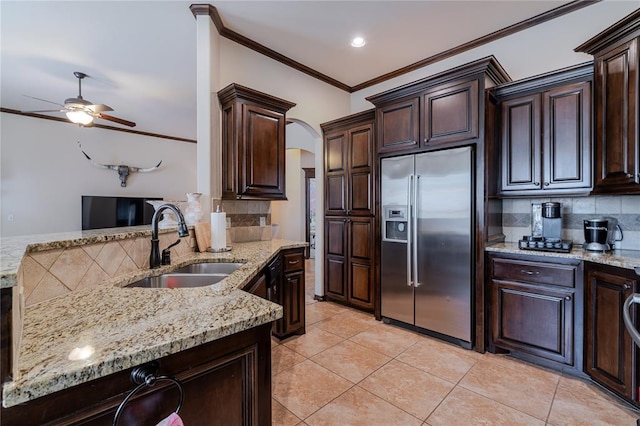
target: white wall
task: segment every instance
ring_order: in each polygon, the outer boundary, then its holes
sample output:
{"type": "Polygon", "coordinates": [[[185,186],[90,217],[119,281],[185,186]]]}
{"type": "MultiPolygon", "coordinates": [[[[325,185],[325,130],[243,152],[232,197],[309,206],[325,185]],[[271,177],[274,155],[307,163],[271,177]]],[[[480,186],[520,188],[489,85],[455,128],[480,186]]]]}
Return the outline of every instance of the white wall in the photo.
{"type": "Polygon", "coordinates": [[[81,229],[81,195],[91,195],[163,197],[167,199],[186,200],[185,193],[196,191],[196,144],[93,128],[81,128],[71,124],[2,113],[0,117],[0,176],[1,224],[0,233],[3,237],[19,235],[72,231],[81,229]],[[78,141],[84,151],[96,161],[103,164],[123,164],[140,167],[150,167],[162,160],[161,168],[147,173],[133,173],[129,175],[126,187],[121,187],[117,172],[93,167],[80,150],[78,141]],[[13,216],[13,221],[8,221],[9,214],[13,216]]]}
{"type": "Polygon", "coordinates": [[[373,105],[364,98],[447,70],[491,55],[495,56],[514,81],[531,76],[592,60],[593,56],[582,53],[576,53],[573,49],[640,7],[640,1],[618,1],[606,0],[544,23],[484,45],[404,75],[354,93],[351,98],[351,113],[370,109],[373,105]]]}
{"type": "Polygon", "coordinates": [[[237,83],[281,98],[297,104],[287,114],[287,119],[298,119],[310,125],[317,133],[321,134],[320,124],[349,114],[350,100],[350,95],[344,91],[329,85],[226,39],[222,38],[220,42],[221,54],[221,76],[220,87],[225,87],[231,83],[237,83]]]}

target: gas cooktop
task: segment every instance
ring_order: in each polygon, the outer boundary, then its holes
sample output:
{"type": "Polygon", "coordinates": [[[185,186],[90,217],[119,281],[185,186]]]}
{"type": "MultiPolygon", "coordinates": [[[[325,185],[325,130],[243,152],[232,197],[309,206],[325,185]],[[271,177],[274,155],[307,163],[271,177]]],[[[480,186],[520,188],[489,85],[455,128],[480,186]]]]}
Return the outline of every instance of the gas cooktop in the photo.
{"type": "Polygon", "coordinates": [[[572,248],[572,241],[568,240],[564,240],[541,237],[542,236],[524,236],[518,243],[519,249],[526,250],[543,251],[548,252],[569,253],[572,248]]]}

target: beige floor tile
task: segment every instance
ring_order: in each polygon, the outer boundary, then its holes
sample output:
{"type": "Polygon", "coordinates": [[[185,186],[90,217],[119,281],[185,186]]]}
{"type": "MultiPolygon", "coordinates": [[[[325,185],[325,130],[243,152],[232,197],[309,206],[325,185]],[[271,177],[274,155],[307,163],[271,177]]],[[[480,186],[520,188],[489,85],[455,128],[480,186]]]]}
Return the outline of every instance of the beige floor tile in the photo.
{"type": "Polygon", "coordinates": [[[454,389],[427,419],[426,423],[432,426],[469,425],[479,425],[506,426],[521,425],[544,426],[544,422],[531,416],[465,389],[458,386],[454,389]]]}
{"type": "Polygon", "coordinates": [[[379,353],[352,342],[348,341],[344,341],[310,358],[311,360],[349,380],[356,384],[392,359],[387,356],[379,353]]]}
{"type": "Polygon", "coordinates": [[[306,358],[283,345],[279,345],[272,348],[272,374],[275,375],[292,367],[306,360],[306,358]]]}
{"type": "Polygon", "coordinates": [[[316,303],[314,304],[307,304],[305,307],[305,320],[307,326],[313,325],[319,322],[330,318],[335,315],[335,313],[329,312],[322,308],[325,303],[316,303]]]}
{"type": "Polygon", "coordinates": [[[395,358],[400,361],[453,383],[457,383],[471,368],[482,355],[474,351],[468,350],[430,338],[421,338],[418,342],[395,358]]]}
{"type": "Polygon", "coordinates": [[[351,382],[339,376],[311,361],[307,360],[288,369],[273,377],[273,397],[287,409],[299,418],[304,419],[340,395],[352,386],[351,382]]]}
{"type": "Polygon", "coordinates": [[[349,338],[370,328],[380,324],[374,319],[373,315],[368,316],[364,314],[353,312],[344,312],[323,321],[317,323],[317,326],[322,329],[345,338],[349,338]]]}
{"type": "Polygon", "coordinates": [[[559,374],[504,356],[500,356],[487,353],[475,364],[460,382],[460,386],[542,420],[546,421],[560,376],[559,374]]]}
{"type": "Polygon", "coordinates": [[[274,399],[272,399],[272,425],[277,426],[294,426],[299,424],[301,420],[288,410],[281,404],[274,399]]]}
{"type": "Polygon", "coordinates": [[[371,328],[352,337],[349,340],[376,351],[384,354],[388,356],[395,357],[420,340],[420,336],[416,334],[398,327],[390,325],[383,324],[379,327],[371,328]]]}
{"type": "Polygon", "coordinates": [[[308,327],[305,335],[300,336],[296,336],[284,342],[285,346],[293,350],[306,357],[311,357],[343,341],[343,338],[331,333],[325,331],[317,327],[308,327]]]}
{"type": "Polygon", "coordinates": [[[561,377],[548,420],[548,423],[555,426],[574,425],[580,424],[585,425],[636,425],[636,419],[640,418],[640,413],[623,406],[616,400],[597,387],[582,380],[575,378],[561,377]]]}
{"type": "Polygon", "coordinates": [[[359,386],[398,407],[423,421],[438,406],[455,385],[451,383],[393,359],[363,380],[359,386]]]}
{"type": "Polygon", "coordinates": [[[421,421],[378,397],[356,386],[343,394],[304,421],[309,425],[313,426],[360,425],[367,426],[376,425],[401,425],[405,426],[416,425],[420,425],[421,421]]]}

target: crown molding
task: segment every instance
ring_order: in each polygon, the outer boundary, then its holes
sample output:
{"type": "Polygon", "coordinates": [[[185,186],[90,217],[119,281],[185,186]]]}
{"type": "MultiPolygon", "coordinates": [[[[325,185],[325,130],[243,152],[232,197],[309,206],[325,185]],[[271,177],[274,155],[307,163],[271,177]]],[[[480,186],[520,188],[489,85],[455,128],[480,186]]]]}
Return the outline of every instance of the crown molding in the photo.
{"type": "Polygon", "coordinates": [[[281,54],[261,44],[225,27],[223,22],[216,8],[210,4],[193,4],[189,7],[195,18],[200,15],[208,15],[216,27],[219,35],[244,46],[292,68],[349,93],[353,93],[408,73],[456,55],[540,24],[599,2],[603,0],[576,0],[571,2],[471,41],[452,48],[391,72],[382,75],[353,86],[348,85],[281,54]]]}

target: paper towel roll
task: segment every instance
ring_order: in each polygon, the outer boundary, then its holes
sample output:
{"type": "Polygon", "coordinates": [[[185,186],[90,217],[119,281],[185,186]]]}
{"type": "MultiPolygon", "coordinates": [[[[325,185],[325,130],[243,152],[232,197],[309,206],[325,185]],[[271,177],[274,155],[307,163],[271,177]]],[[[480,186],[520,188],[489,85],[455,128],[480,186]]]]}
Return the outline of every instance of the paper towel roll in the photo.
{"type": "Polygon", "coordinates": [[[226,212],[212,212],[211,215],[211,249],[216,250],[224,249],[227,247],[226,238],[226,212]]]}

